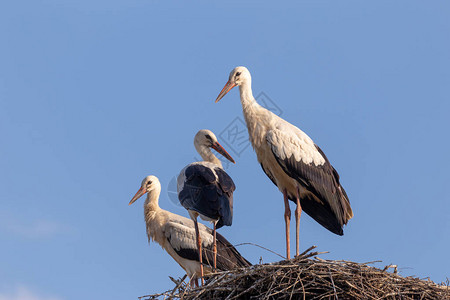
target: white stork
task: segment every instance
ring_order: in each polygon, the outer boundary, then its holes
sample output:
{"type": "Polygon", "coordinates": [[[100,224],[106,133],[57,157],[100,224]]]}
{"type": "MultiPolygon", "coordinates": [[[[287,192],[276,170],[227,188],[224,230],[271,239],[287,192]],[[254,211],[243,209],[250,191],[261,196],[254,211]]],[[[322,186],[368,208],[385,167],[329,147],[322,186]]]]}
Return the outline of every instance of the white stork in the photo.
{"type": "Polygon", "coordinates": [[[289,228],[291,212],[289,206],[288,199],[296,203],[297,207],[295,212],[296,222],[296,255],[299,255],[299,222],[302,209],[320,224],[335,234],[343,235],[343,227],[353,215],[348,198],[344,189],[339,182],[339,176],[321,149],[313,142],[309,136],[299,129],[258,104],[253,96],[251,86],[251,75],[247,68],[241,66],[233,69],[226,84],[216,99],[216,103],[235,86],[239,86],[240,96],[244,116],[248,130],[250,141],[257,155],[257,159],[265,173],[284,195],[285,213],[287,258],[290,259],[290,240],[289,228]]]}
{"type": "MultiPolygon", "coordinates": [[[[191,286],[195,285],[198,286],[197,280],[200,275],[200,264],[197,250],[194,225],[193,221],[160,208],[158,203],[161,190],[161,186],[157,177],[153,176],[147,176],[142,182],[141,187],[129,203],[129,206],[146,193],[148,194],[144,204],[144,214],[148,239],[155,241],[162,246],[173,259],[184,269],[191,280],[191,286]]],[[[252,265],[221,235],[217,233],[218,247],[217,268],[223,271],[252,265]]],[[[207,262],[205,265],[205,271],[207,274],[212,272],[213,249],[213,231],[200,223],[199,230],[203,238],[203,260],[207,262]]]]}
{"type": "MultiPolygon", "coordinates": [[[[233,159],[218,142],[214,133],[209,130],[199,130],[194,139],[194,146],[204,161],[196,162],[190,164],[183,168],[177,179],[177,188],[179,200],[183,207],[187,209],[195,225],[197,236],[198,251],[200,263],[202,263],[202,249],[201,237],[198,233],[197,217],[213,223],[213,233],[214,269],[216,266],[216,228],[220,228],[225,225],[230,227],[232,223],[233,207],[233,193],[235,189],[234,183],[230,176],[222,169],[222,163],[212,152],[210,148],[212,148],[229,160],[234,163],[233,159]]],[[[202,280],[203,285],[203,272],[201,269],[202,280]]]]}

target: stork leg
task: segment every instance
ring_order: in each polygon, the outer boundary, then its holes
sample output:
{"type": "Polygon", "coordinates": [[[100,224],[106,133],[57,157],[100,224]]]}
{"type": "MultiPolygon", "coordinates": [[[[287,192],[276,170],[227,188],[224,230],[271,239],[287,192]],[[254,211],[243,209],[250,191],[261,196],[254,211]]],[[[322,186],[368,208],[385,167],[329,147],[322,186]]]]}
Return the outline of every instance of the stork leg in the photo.
{"type": "Polygon", "coordinates": [[[296,225],[296,256],[299,256],[299,234],[300,222],[300,218],[302,211],[302,209],[300,203],[300,193],[298,185],[297,187],[296,204],[297,206],[295,211],[296,225]]]}
{"type": "Polygon", "coordinates": [[[217,253],[216,236],[216,222],[214,222],[213,237],[213,244],[214,260],[214,270],[213,270],[215,273],[216,269],[217,253]]]}
{"type": "Polygon", "coordinates": [[[287,254],[286,257],[289,261],[290,257],[290,224],[291,212],[290,210],[288,197],[286,189],[283,191],[284,199],[285,211],[284,215],[286,228],[286,250],[287,254]]]}
{"type": "Polygon", "coordinates": [[[194,220],[196,236],[197,240],[197,245],[199,256],[200,267],[201,277],[201,284],[204,285],[204,277],[203,279],[204,273],[202,259],[202,251],[201,238],[199,232],[198,224],[197,219],[194,220]]]}
{"type": "Polygon", "coordinates": [[[198,287],[198,279],[195,275],[191,277],[189,282],[190,288],[198,287]]]}

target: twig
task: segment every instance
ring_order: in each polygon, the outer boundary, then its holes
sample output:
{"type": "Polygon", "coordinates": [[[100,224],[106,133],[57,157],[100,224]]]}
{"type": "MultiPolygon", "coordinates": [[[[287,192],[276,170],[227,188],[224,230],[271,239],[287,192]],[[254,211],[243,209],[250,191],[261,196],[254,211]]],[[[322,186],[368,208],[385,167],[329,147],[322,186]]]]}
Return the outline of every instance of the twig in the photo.
{"type": "Polygon", "coordinates": [[[254,243],[246,242],[248,243],[244,243],[236,244],[235,247],[245,245],[250,245],[258,247],[270,252],[282,258],[282,259],[286,259],[285,257],[281,255],[274,251],[260,245],[254,243]]]}
{"type": "Polygon", "coordinates": [[[316,247],[311,247],[295,258],[295,259],[231,270],[210,274],[206,285],[196,288],[191,288],[184,284],[185,277],[179,280],[171,279],[175,284],[175,288],[161,294],[147,295],[138,298],[147,300],[158,299],[181,299],[186,300],[201,299],[227,299],[232,300],[245,298],[246,299],[315,299],[319,300],[328,299],[400,299],[404,300],[417,299],[431,300],[438,299],[450,299],[449,280],[443,285],[438,285],[429,280],[422,280],[418,278],[399,276],[396,272],[396,265],[390,265],[383,269],[379,269],[368,265],[370,263],[357,263],[343,260],[335,261],[318,258],[319,252],[310,252],[316,247]],[[394,273],[386,272],[389,268],[394,268],[394,273]]]}

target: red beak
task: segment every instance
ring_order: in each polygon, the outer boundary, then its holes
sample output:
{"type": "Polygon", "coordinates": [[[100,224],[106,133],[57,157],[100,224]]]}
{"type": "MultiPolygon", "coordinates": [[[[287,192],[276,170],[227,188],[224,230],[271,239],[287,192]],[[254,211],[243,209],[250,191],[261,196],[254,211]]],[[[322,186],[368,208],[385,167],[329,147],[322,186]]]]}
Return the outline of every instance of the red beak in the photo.
{"type": "Polygon", "coordinates": [[[216,103],[224,97],[232,88],[236,86],[236,84],[229,81],[228,81],[224,87],[219,94],[215,101],[215,103],[216,103]]]}
{"type": "Polygon", "coordinates": [[[217,142],[215,142],[211,147],[226,158],[233,163],[235,163],[234,159],[230,156],[226,150],[217,142]]]}
{"type": "Polygon", "coordinates": [[[130,206],[133,203],[147,192],[144,188],[145,187],[141,187],[138,191],[133,197],[129,203],[130,206]]]}

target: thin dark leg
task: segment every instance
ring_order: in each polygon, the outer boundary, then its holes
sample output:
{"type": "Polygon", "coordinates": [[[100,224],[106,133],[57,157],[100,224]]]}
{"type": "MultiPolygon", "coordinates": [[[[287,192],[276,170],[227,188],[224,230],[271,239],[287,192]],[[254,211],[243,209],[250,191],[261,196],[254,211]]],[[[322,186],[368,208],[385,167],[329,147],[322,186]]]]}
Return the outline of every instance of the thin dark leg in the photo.
{"type": "Polygon", "coordinates": [[[204,273],[203,269],[202,256],[202,251],[201,238],[199,232],[198,223],[196,219],[194,221],[195,226],[195,230],[197,239],[197,245],[198,249],[200,266],[201,274],[201,282],[203,286],[204,284],[204,277],[203,279],[204,273]]]}
{"type": "Polygon", "coordinates": [[[299,236],[300,220],[302,209],[300,203],[300,193],[298,185],[297,187],[296,204],[297,206],[295,211],[296,225],[296,256],[299,256],[299,236]]]}
{"type": "Polygon", "coordinates": [[[287,253],[286,257],[289,261],[290,257],[290,225],[291,211],[290,211],[288,199],[287,192],[288,191],[284,190],[283,195],[284,195],[284,199],[285,211],[284,215],[286,227],[286,251],[287,253]]]}
{"type": "Polygon", "coordinates": [[[217,253],[216,236],[216,222],[214,222],[213,237],[213,244],[214,260],[214,270],[213,270],[215,273],[216,269],[217,253]]]}

